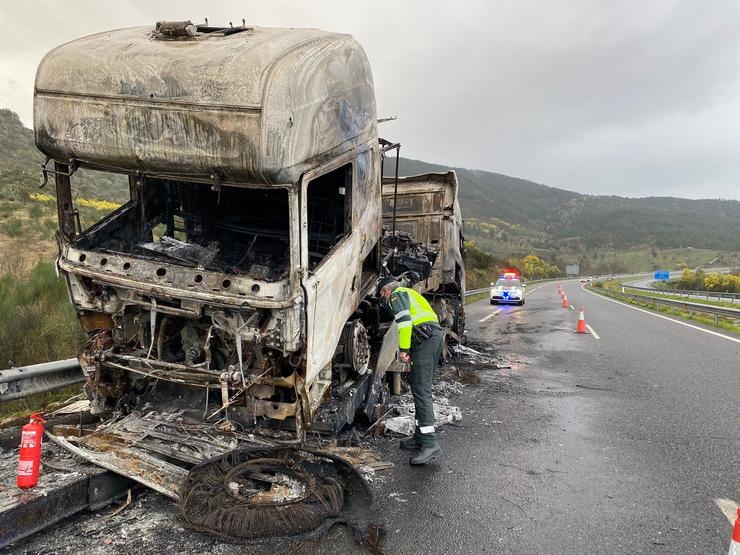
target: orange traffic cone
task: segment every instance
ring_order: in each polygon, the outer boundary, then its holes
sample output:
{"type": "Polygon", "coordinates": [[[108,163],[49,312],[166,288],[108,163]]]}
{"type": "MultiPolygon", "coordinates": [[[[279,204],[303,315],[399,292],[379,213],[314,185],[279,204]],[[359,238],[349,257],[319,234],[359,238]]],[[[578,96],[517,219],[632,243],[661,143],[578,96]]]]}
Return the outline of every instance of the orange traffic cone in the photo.
{"type": "Polygon", "coordinates": [[[562,307],[565,308],[569,308],[569,302],[566,296],[563,296],[562,307]]]}
{"type": "Polygon", "coordinates": [[[576,330],[576,333],[583,334],[587,334],[588,332],[586,325],[584,313],[584,311],[582,307],[580,309],[579,317],[576,330]]]}
{"type": "Polygon", "coordinates": [[[740,507],[738,507],[737,514],[738,517],[735,522],[732,536],[728,553],[728,555],[740,555],[740,507]]]}

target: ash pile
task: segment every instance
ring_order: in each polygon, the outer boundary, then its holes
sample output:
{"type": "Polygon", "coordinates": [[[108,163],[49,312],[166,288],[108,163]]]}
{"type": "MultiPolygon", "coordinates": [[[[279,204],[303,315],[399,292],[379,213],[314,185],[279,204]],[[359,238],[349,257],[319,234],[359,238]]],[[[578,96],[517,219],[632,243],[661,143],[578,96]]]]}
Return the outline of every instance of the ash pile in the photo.
{"type": "MultiPolygon", "coordinates": [[[[457,426],[464,419],[460,408],[454,405],[452,399],[462,394],[465,386],[480,383],[480,371],[497,370],[506,367],[491,345],[483,343],[475,345],[455,343],[448,347],[448,361],[438,368],[435,381],[432,387],[433,401],[437,427],[448,425],[457,426]]],[[[388,410],[382,420],[382,429],[388,433],[410,436],[414,433],[415,423],[413,398],[409,390],[399,396],[393,397],[388,410]]]]}
{"type": "Polygon", "coordinates": [[[493,347],[485,343],[473,344],[469,341],[465,345],[459,344],[452,345],[450,349],[454,362],[461,365],[484,366],[496,368],[500,367],[501,361],[499,357],[495,354],[493,347]]]}
{"type": "MultiPolygon", "coordinates": [[[[463,384],[459,382],[452,382],[438,381],[432,387],[434,411],[436,420],[434,424],[438,427],[445,425],[457,425],[463,418],[460,408],[451,404],[450,397],[460,395],[463,390],[463,384]]],[[[383,422],[384,431],[407,436],[413,436],[415,428],[414,403],[411,392],[407,391],[392,402],[388,417],[383,422]]]]}

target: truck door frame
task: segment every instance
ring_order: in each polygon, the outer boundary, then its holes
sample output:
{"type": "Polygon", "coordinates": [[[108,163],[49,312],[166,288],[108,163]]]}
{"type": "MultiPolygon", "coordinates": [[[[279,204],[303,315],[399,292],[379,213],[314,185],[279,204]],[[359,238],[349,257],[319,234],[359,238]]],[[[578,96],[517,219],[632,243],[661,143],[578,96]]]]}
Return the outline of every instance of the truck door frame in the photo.
{"type": "Polygon", "coordinates": [[[309,407],[304,407],[306,422],[310,422],[325,392],[331,384],[331,362],[344,325],[355,310],[359,283],[357,275],[360,271],[359,242],[360,233],[355,228],[356,220],[352,214],[353,190],[356,186],[355,160],[358,151],[351,151],[305,173],[300,180],[300,228],[301,232],[300,257],[304,276],[302,280],[304,294],[305,336],[305,367],[304,384],[309,407]],[[346,165],[350,166],[350,178],[345,190],[350,206],[345,205],[345,226],[350,225],[343,236],[313,269],[309,269],[309,225],[308,202],[309,187],[316,179],[346,165]]]}

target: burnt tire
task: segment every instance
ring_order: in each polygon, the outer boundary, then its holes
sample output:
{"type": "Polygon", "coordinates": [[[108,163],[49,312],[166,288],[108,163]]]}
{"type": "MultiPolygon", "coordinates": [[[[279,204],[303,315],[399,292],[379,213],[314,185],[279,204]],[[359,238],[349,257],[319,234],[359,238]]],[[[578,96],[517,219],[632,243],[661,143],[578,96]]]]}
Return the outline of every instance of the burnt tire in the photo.
{"type": "MultiPolygon", "coordinates": [[[[348,461],[329,452],[282,447],[237,450],[196,465],[187,476],[181,489],[179,503],[180,516],[189,528],[222,537],[243,540],[256,540],[288,536],[298,536],[320,529],[325,521],[331,522],[339,517],[347,503],[358,505],[352,509],[359,516],[358,523],[370,530],[372,497],[363,479],[348,461]]],[[[365,533],[360,527],[357,532],[365,533]]]]}

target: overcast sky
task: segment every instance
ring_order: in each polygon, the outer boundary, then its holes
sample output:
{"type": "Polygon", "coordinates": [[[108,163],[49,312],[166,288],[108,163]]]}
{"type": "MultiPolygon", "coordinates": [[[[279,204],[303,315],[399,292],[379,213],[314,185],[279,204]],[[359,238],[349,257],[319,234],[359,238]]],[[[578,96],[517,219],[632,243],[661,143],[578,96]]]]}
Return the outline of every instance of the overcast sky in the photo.
{"type": "Polygon", "coordinates": [[[402,155],[431,162],[494,171],[584,193],[636,196],[670,195],[697,198],[740,198],[740,1],[528,1],[520,0],[444,1],[278,0],[217,2],[198,0],[121,2],[81,1],[69,2],[24,0],[4,3],[0,27],[0,106],[16,110],[26,125],[31,126],[33,79],[38,62],[49,49],[73,38],[120,27],[151,24],[160,19],[201,21],[206,16],[213,25],[246,19],[249,24],[264,26],[313,27],[352,34],[363,44],[373,67],[379,116],[397,115],[399,120],[381,125],[382,136],[403,142],[402,155]]]}

